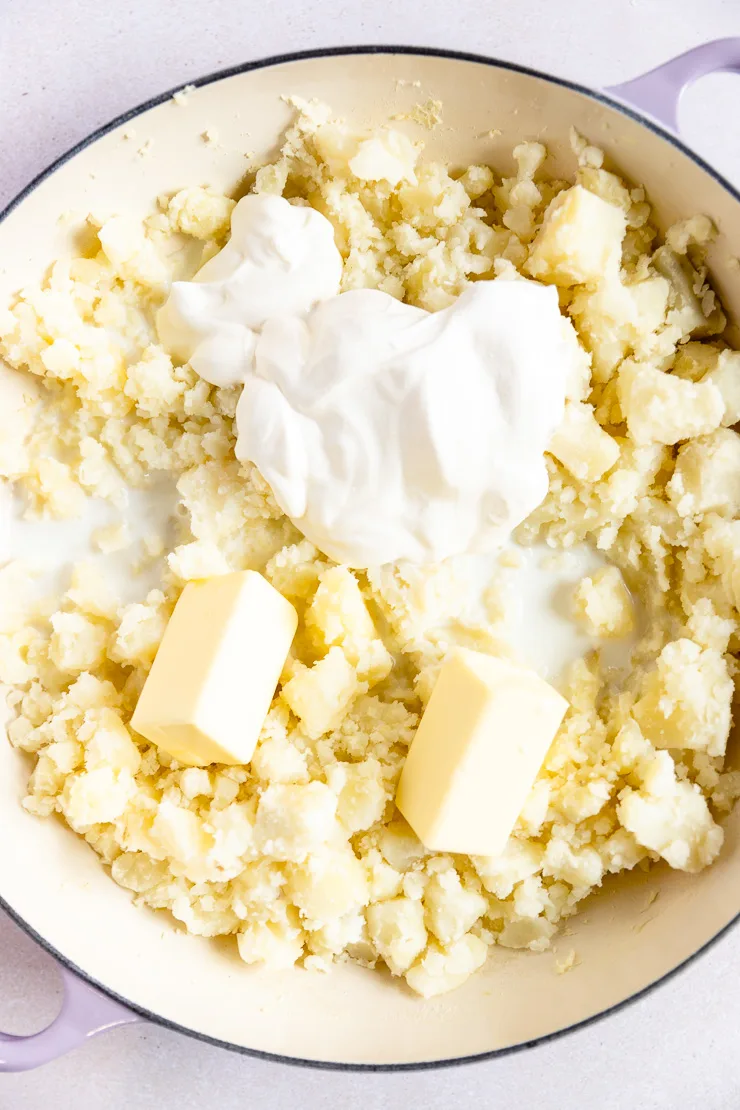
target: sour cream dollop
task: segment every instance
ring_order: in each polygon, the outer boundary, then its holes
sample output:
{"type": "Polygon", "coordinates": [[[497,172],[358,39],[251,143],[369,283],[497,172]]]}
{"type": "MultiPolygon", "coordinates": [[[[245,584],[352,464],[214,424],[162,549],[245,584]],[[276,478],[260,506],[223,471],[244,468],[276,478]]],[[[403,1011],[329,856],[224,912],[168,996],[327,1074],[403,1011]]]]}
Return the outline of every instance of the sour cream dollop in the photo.
{"type": "Polygon", "coordinates": [[[237,410],[237,456],[256,465],[270,485],[281,508],[317,547],[336,561],[359,569],[396,561],[437,562],[454,555],[495,550],[544,498],[548,483],[544,452],[562,418],[568,385],[582,373],[584,356],[570,322],[560,312],[557,290],[534,281],[498,279],[471,284],[451,306],[435,314],[409,306],[378,290],[356,290],[339,294],[342,264],[329,221],[320,213],[275,196],[244,197],[233,211],[231,241],[189,282],[176,283],[157,321],[162,341],[209,382],[220,385],[244,384],[237,410]]]}
{"type": "Polygon", "coordinates": [[[189,362],[201,377],[220,388],[241,383],[251,365],[257,336],[265,321],[277,316],[306,313],[316,303],[338,294],[342,271],[342,257],[335,244],[333,226],[321,213],[307,206],[295,205],[275,195],[251,194],[239,200],[231,215],[231,237],[225,247],[199,269],[192,281],[173,283],[168,299],[157,315],[157,327],[161,343],[179,359],[189,362]]]}
{"type": "Polygon", "coordinates": [[[237,410],[238,458],[253,462],[268,481],[281,508],[316,546],[340,563],[359,568],[406,559],[416,563],[437,562],[456,554],[488,551],[501,544],[546,495],[548,482],[543,452],[562,417],[573,349],[555,290],[532,282],[495,280],[472,284],[450,308],[431,314],[371,289],[348,292],[317,305],[307,316],[269,320],[264,326],[237,410]]]}

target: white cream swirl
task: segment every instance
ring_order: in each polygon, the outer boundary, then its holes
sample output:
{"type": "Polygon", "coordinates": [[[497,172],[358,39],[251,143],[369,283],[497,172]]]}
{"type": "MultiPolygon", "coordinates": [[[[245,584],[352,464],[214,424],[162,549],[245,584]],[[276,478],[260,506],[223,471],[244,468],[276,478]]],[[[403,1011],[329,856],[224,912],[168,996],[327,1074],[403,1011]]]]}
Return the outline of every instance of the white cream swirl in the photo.
{"type": "Polygon", "coordinates": [[[232,212],[230,241],[198,271],[192,281],[173,283],[168,299],[156,317],[160,341],[179,359],[189,362],[202,378],[220,387],[241,383],[251,365],[257,336],[266,320],[282,315],[303,314],[318,302],[338,294],[342,270],[342,258],[335,244],[332,225],[322,214],[307,206],[292,204],[278,195],[250,194],[239,201],[232,212]]]}
{"type": "Polygon", "coordinates": [[[334,560],[358,568],[406,559],[416,563],[437,562],[458,553],[487,551],[501,544],[546,495],[548,481],[543,452],[563,415],[565,392],[580,353],[571,325],[561,316],[556,290],[534,282],[497,280],[472,284],[451,307],[433,314],[404,304],[381,292],[366,290],[347,292],[317,305],[307,316],[269,319],[262,331],[237,410],[238,458],[254,462],[269,483],[281,508],[311,541],[334,560]]]}

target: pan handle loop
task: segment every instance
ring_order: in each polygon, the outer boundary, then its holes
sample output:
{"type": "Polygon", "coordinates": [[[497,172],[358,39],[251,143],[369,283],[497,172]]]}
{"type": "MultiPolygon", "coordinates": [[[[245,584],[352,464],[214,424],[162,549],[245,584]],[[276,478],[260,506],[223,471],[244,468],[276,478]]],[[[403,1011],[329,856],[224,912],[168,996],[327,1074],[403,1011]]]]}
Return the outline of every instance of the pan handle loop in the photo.
{"type": "Polygon", "coordinates": [[[0,1033],[0,1072],[20,1072],[41,1066],[65,1054],[97,1034],[116,1027],[141,1020],[138,1016],[119,1003],[102,994],[66,969],[61,969],[64,988],[64,999],[59,1013],[46,1028],[32,1035],[22,1036],[0,1033]]]}
{"type": "Polygon", "coordinates": [[[682,94],[696,80],[711,73],[728,71],[740,73],[740,36],[711,41],[690,50],[630,81],[605,89],[606,93],[648,114],[674,132],[678,132],[678,108],[682,94]]]}

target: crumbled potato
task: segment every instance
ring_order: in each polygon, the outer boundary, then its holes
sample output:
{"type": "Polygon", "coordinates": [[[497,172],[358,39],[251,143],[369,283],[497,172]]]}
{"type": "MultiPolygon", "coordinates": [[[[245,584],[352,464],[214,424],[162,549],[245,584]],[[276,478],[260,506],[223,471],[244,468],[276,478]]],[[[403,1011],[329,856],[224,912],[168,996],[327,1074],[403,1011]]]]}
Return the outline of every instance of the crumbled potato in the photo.
{"type": "Polygon", "coordinates": [[[478,937],[472,934],[468,934],[444,948],[434,941],[430,942],[424,954],[405,974],[406,981],[412,989],[426,999],[459,987],[485,961],[487,950],[486,944],[478,937]]]}
{"type": "Polygon", "coordinates": [[[592,355],[594,377],[597,382],[606,382],[611,378],[622,359],[628,354],[651,360],[661,360],[674,352],[676,340],[684,334],[678,327],[668,328],[667,315],[670,283],[656,274],[624,281],[617,266],[611,266],[593,288],[577,289],[568,308],[581,340],[592,355]]]}
{"type": "Polygon", "coordinates": [[[740,435],[729,429],[719,429],[712,434],[689,441],[679,451],[674,473],[668,484],[669,495],[681,516],[694,516],[712,511],[735,517],[740,511],[740,435]]]}
{"type": "Polygon", "coordinates": [[[574,594],[574,610],[576,617],[584,623],[592,635],[600,637],[621,637],[629,635],[634,629],[634,607],[631,596],[617,567],[604,567],[583,579],[579,584],[574,594]]]}
{"type": "Polygon", "coordinates": [[[229,573],[230,568],[217,545],[212,541],[203,539],[176,547],[167,557],[167,564],[176,577],[184,582],[208,578],[229,573]]]}
{"type": "Polygon", "coordinates": [[[309,668],[298,663],[292,678],[284,685],[282,692],[283,698],[291,710],[301,721],[311,739],[315,740],[339,726],[350,704],[360,689],[357,672],[340,647],[332,647],[326,655],[309,668]]]}
{"type": "Polygon", "coordinates": [[[632,439],[638,444],[656,442],[669,445],[714,431],[722,424],[725,411],[725,404],[719,388],[710,380],[694,383],[650,366],[643,366],[628,359],[620,367],[618,382],[619,403],[632,439]]]}
{"type": "Polygon", "coordinates": [[[333,833],[337,800],[334,795],[325,784],[315,781],[304,785],[269,785],[260,798],[256,816],[255,835],[258,846],[265,857],[283,861],[302,862],[313,851],[328,841],[333,833]]]}
{"type": "Polygon", "coordinates": [[[229,230],[231,214],[235,204],[234,200],[210,188],[197,186],[184,189],[176,193],[167,204],[167,215],[172,229],[200,240],[208,241],[225,234],[229,230]]]}
{"type": "Polygon", "coordinates": [[[579,402],[566,402],[564,420],[553,436],[548,449],[551,454],[568,469],[573,476],[584,481],[595,482],[614,465],[619,457],[619,445],[598,423],[590,406],[579,402]]]}
{"type": "Polygon", "coordinates": [[[347,568],[336,566],[328,569],[323,573],[306,615],[306,626],[319,641],[322,648],[327,649],[339,645],[360,679],[373,685],[387,676],[391,669],[393,660],[377,633],[355,577],[347,568]]]}
{"type": "Polygon", "coordinates": [[[82,614],[74,612],[56,612],[51,618],[52,632],[49,643],[49,659],[60,671],[72,674],[93,670],[104,662],[108,634],[105,627],[97,624],[82,614]]]}
{"type": "Polygon", "coordinates": [[[532,277],[566,287],[599,282],[606,271],[619,265],[622,241],[626,228],[625,216],[621,209],[597,196],[580,185],[575,185],[554,198],[546,212],[542,226],[532,246],[525,268],[532,277]]]}
{"type": "Polygon", "coordinates": [[[715,859],[723,843],[723,831],[713,820],[706,799],[697,785],[676,779],[674,765],[667,752],[657,752],[646,775],[641,790],[625,789],[618,807],[618,814],[626,830],[633,833],[637,840],[647,848],[663,857],[672,867],[688,871],[698,871],[715,859]]]}
{"type": "Polygon", "coordinates": [[[715,757],[724,755],[731,724],[731,705],[734,687],[723,655],[714,649],[701,647],[692,640],[682,639],[666,644],[658,658],[656,668],[645,677],[640,698],[634,706],[633,713],[646,738],[657,748],[702,750],[715,757]]]}
{"type": "MultiPolygon", "coordinates": [[[[533,278],[556,285],[578,337],[564,420],[549,448],[549,494],[518,532],[523,544],[540,538],[555,549],[588,541],[611,560],[576,587],[572,614],[600,639],[633,633],[636,619],[627,580],[651,619],[633,654],[633,675],[617,694],[592,657],[573,664],[564,691],[571,705],[505,849],[496,859],[428,853],[392,805],[403,762],[447,647],[470,636],[500,648],[493,625],[460,621],[470,587],[461,565],[380,567],[361,574],[331,564],[282,515],[262,476],[233,457],[236,390],[216,390],[170,358],[157,342],[154,318],[171,280],[188,277],[224,243],[235,201],[210,187],[191,186],[165,198],[144,224],[124,214],[89,219],[99,244],[87,257],[55,263],[40,286],[28,285],[0,318],[0,354],[22,381],[30,401],[0,414],[0,473],[26,499],[28,515],[80,516],[91,494],[125,509],[125,486],[146,487],[160,475],[176,483],[179,505],[173,550],[154,541],[149,554],[167,556],[160,587],[123,606],[92,561],[77,565],[62,601],[35,607],[25,596],[30,572],[19,561],[0,568],[0,679],[9,691],[9,741],[33,761],[24,807],[41,818],[58,813],[98,851],[114,879],[145,907],[166,911],[203,938],[232,933],[244,963],[322,968],[349,957],[372,967],[379,960],[427,999],[462,984],[484,961],[490,944],[541,951],[603,877],[663,858],[673,867],[693,872],[715,859],[724,836],[714,817],[740,797],[740,775],[723,769],[740,631],[740,492],[740,355],[718,339],[723,319],[699,256],[714,230],[704,217],[681,221],[660,244],[645,195],[602,167],[602,152],[574,132],[578,169],[571,183],[547,178],[544,145],[527,141],[515,147],[512,177],[481,164],[453,173],[396,130],[357,136],[324,106],[294,99],[297,112],[276,162],[258,169],[253,187],[315,205],[332,222],[344,262],[342,289],[377,288],[432,311],[448,306],[472,280],[533,278]],[[259,570],[297,607],[302,622],[251,764],[247,767],[183,768],[131,731],[128,723],[177,596],[187,581],[247,568],[259,570]]],[[[93,542],[105,556],[122,547],[126,533],[117,525],[98,530],[93,542]]]]}
{"type": "Polygon", "coordinates": [[[385,901],[377,901],[368,908],[367,917],[369,936],[376,950],[394,975],[403,975],[427,946],[427,931],[425,925],[424,907],[421,901],[416,901],[402,896],[385,901]]]}
{"type": "Polygon", "coordinates": [[[716,363],[702,380],[710,383],[718,389],[721,395],[726,409],[721,423],[725,426],[731,426],[740,422],[740,352],[725,350],[717,352],[716,363]]]}

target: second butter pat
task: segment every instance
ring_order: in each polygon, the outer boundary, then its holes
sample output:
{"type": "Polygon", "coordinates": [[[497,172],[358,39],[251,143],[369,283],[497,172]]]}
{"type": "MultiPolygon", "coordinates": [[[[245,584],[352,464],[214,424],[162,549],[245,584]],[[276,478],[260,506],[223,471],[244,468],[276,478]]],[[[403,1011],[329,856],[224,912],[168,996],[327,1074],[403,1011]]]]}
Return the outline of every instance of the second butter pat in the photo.
{"type": "Polygon", "coordinates": [[[469,649],[455,649],[445,660],[411,747],[401,777],[395,803],[428,850],[494,856],[502,852],[568,707],[568,702],[532,670],[469,649]]]}
{"type": "Polygon", "coordinates": [[[214,763],[247,764],[251,759],[298,625],[296,609],[257,572],[243,571],[188,584],[178,600],[132,718],[132,728],[185,765],[205,766],[214,763]]]}

